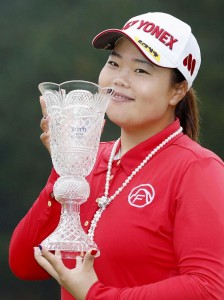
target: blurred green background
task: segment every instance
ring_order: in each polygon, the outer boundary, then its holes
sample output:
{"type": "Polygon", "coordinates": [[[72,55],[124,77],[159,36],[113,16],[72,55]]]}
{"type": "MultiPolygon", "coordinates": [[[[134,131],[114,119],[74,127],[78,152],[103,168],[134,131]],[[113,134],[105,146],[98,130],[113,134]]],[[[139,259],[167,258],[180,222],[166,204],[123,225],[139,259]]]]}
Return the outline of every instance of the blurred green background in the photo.
{"type": "MultiPolygon", "coordinates": [[[[190,24],[201,48],[202,56],[202,65],[197,79],[194,85],[200,98],[201,116],[201,144],[215,152],[223,159],[224,155],[223,143],[224,113],[223,52],[223,22],[224,0],[199,0],[195,1],[181,0],[136,1],[130,0],[116,0],[112,1],[102,0],[87,1],[63,0],[16,0],[6,1],[0,0],[0,91],[1,119],[0,134],[1,140],[0,157],[1,161],[0,184],[1,207],[0,226],[0,296],[0,300],[61,299],[58,285],[52,280],[36,282],[21,281],[12,274],[8,266],[8,248],[11,235],[14,228],[30,207],[44,185],[46,181],[51,168],[50,156],[39,141],[41,112],[39,105],[39,92],[37,87],[40,82],[46,81],[61,82],[74,79],[79,79],[97,82],[98,74],[106,59],[108,53],[94,49],[91,44],[92,38],[100,31],[107,28],[120,27],[132,16],[151,11],[159,11],[171,13],[190,24]]],[[[105,128],[103,137],[104,141],[118,136],[118,129],[109,123],[105,128]]]]}

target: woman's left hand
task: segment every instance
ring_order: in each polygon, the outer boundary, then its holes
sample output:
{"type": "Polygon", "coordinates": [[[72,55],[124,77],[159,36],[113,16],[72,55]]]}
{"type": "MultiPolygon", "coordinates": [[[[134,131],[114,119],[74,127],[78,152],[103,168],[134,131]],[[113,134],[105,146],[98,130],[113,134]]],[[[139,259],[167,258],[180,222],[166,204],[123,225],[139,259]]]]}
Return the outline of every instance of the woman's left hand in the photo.
{"type": "Polygon", "coordinates": [[[71,294],[78,300],[84,300],[90,288],[98,279],[93,267],[96,250],[91,250],[87,252],[84,258],[78,256],[76,259],[76,267],[73,269],[68,269],[63,263],[61,258],[60,251],[56,251],[54,255],[43,247],[41,252],[38,247],[34,247],[34,254],[35,258],[39,265],[45,269],[52,277],[56,279],[61,286],[62,286],[71,294]]]}

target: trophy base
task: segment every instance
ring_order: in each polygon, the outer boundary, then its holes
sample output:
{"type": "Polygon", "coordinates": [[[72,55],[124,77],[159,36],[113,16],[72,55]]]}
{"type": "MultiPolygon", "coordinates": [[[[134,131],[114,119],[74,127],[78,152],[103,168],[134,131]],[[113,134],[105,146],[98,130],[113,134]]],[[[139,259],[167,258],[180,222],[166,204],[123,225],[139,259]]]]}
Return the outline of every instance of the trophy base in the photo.
{"type": "Polygon", "coordinates": [[[78,210],[74,210],[68,214],[68,210],[62,209],[62,213],[60,219],[60,221],[55,231],[50,234],[41,244],[50,251],[54,251],[59,250],[61,253],[61,257],[65,259],[73,259],[79,256],[84,256],[86,252],[92,249],[96,249],[97,251],[96,257],[100,255],[100,251],[95,243],[84,231],[81,225],[78,210]]]}
{"type": "Polygon", "coordinates": [[[53,241],[55,242],[50,241],[51,236],[48,237],[48,238],[44,240],[41,244],[42,245],[49,251],[54,252],[58,249],[61,253],[61,258],[64,259],[74,259],[78,256],[84,257],[87,251],[91,250],[92,249],[96,249],[97,251],[96,257],[100,255],[100,252],[97,246],[94,242],[90,241],[86,245],[86,242],[84,245],[83,241],[80,243],[74,242],[76,241],[67,242],[53,241]]]}
{"type": "Polygon", "coordinates": [[[53,232],[52,234],[41,243],[45,248],[52,252],[54,252],[57,250],[59,250],[61,254],[61,258],[64,259],[74,259],[78,256],[84,257],[86,253],[87,252],[92,249],[96,249],[97,251],[96,257],[100,255],[100,252],[97,246],[94,242],[89,239],[84,239],[84,236],[82,236],[82,240],[80,241],[59,241],[55,240],[55,238],[54,233],[58,234],[57,232],[53,232]]]}

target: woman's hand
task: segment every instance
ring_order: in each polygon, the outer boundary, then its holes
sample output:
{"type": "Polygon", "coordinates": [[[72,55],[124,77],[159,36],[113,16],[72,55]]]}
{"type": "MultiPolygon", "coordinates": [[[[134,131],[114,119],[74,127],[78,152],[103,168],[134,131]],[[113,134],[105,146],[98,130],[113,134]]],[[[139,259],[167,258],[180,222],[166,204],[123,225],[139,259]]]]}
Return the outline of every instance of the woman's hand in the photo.
{"type": "Polygon", "coordinates": [[[50,143],[49,126],[49,119],[47,115],[46,103],[45,102],[42,96],[40,98],[40,102],[43,118],[41,119],[40,126],[43,132],[40,136],[40,138],[43,144],[47,149],[50,153],[50,143]]]}
{"type": "Polygon", "coordinates": [[[78,256],[76,259],[76,267],[73,269],[68,269],[63,263],[60,256],[60,251],[56,251],[55,255],[48,251],[43,247],[39,247],[43,249],[40,252],[39,248],[35,247],[34,250],[34,254],[35,258],[39,265],[43,267],[51,276],[57,280],[59,284],[65,288],[66,290],[78,300],[84,300],[90,288],[98,279],[93,267],[96,250],[91,250],[87,252],[84,258],[78,256]]]}

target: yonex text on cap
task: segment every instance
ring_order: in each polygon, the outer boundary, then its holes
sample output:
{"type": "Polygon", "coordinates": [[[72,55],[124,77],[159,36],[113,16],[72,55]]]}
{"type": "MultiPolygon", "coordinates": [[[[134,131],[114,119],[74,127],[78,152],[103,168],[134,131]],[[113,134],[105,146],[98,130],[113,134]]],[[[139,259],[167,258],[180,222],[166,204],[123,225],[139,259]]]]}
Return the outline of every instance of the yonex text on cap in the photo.
{"type": "Polygon", "coordinates": [[[177,68],[184,76],[188,83],[188,88],[190,88],[198,72],[201,61],[200,48],[194,36],[191,31],[191,27],[182,21],[166,13],[152,12],[134,17],[127,22],[122,29],[109,29],[101,32],[93,39],[93,47],[100,49],[113,49],[116,42],[119,38],[123,36],[128,38],[135,44],[145,57],[158,66],[172,68],[177,68]]]}

